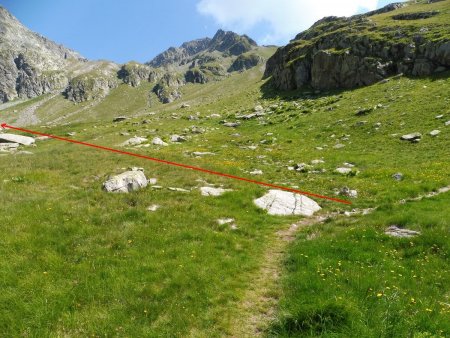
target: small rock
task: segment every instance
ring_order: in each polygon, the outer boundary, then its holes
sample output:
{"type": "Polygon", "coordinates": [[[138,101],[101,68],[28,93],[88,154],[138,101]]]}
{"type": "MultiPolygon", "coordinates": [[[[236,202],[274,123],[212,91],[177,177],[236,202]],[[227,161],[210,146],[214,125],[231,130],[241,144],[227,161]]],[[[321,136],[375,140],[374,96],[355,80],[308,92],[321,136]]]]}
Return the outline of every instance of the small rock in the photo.
{"type": "Polygon", "coordinates": [[[155,185],[157,183],[157,179],[155,178],[152,178],[148,179],[148,184],[153,185],[155,185]]]}
{"type": "Polygon", "coordinates": [[[226,122],[222,124],[224,125],[222,126],[228,127],[235,128],[241,125],[240,124],[239,122],[226,122]]]}
{"type": "Polygon", "coordinates": [[[201,187],[200,189],[202,197],[203,196],[220,196],[226,192],[231,191],[233,190],[228,189],[218,188],[208,187],[201,187]]]}
{"type": "Polygon", "coordinates": [[[445,126],[450,126],[450,121],[446,121],[448,122],[445,122],[445,126]]]}
{"type": "Polygon", "coordinates": [[[264,110],[264,108],[260,105],[258,105],[254,107],[254,111],[256,112],[260,112],[264,110]]]}
{"type": "Polygon", "coordinates": [[[148,211],[153,212],[157,211],[160,207],[159,205],[154,204],[150,206],[147,208],[148,211]]]}
{"type": "Polygon", "coordinates": [[[351,173],[352,172],[352,168],[337,168],[336,167],[335,172],[343,175],[347,175],[351,173]]]}
{"type": "Polygon", "coordinates": [[[217,222],[219,225],[223,225],[228,224],[235,222],[236,221],[232,218],[224,218],[222,219],[218,219],[217,222]]]}
{"type": "Polygon", "coordinates": [[[128,136],[131,135],[127,132],[121,132],[120,135],[123,136],[128,136]]]}
{"type": "Polygon", "coordinates": [[[437,119],[440,119],[444,117],[444,115],[440,114],[442,115],[438,115],[434,117],[437,119]]]}
{"type": "Polygon", "coordinates": [[[261,175],[263,174],[262,170],[254,170],[249,173],[252,175],[261,175]]]}
{"type": "Polygon", "coordinates": [[[183,142],[187,141],[187,138],[179,135],[174,134],[176,135],[171,135],[170,139],[172,143],[173,142],[183,142]]]}
{"type": "Polygon", "coordinates": [[[407,229],[399,228],[398,226],[394,225],[386,229],[385,234],[392,237],[403,238],[409,238],[414,237],[420,235],[420,232],[407,229]]]}
{"type": "Polygon", "coordinates": [[[117,116],[119,117],[115,117],[113,120],[113,122],[121,122],[127,120],[128,118],[124,116],[117,116]]]}
{"type": "Polygon", "coordinates": [[[397,181],[402,181],[404,177],[405,176],[401,173],[396,173],[392,175],[392,178],[396,180],[397,181]]]}
{"type": "Polygon", "coordinates": [[[186,108],[190,108],[190,105],[185,103],[181,105],[181,108],[184,108],[182,109],[186,108]]]}
{"type": "Polygon", "coordinates": [[[339,195],[346,196],[352,198],[357,198],[358,194],[357,190],[353,190],[347,187],[343,187],[339,192],[339,195]]]}
{"type": "Polygon", "coordinates": [[[142,137],[138,137],[136,136],[122,143],[120,146],[134,146],[139,145],[147,141],[147,139],[142,137]]]}
{"type": "Polygon", "coordinates": [[[422,134],[418,132],[414,132],[416,133],[407,134],[402,136],[401,139],[402,140],[412,142],[419,142],[422,136],[422,134]]]}
{"type": "Polygon", "coordinates": [[[170,187],[168,188],[170,191],[181,192],[190,192],[190,190],[183,189],[183,188],[170,187]]]}
{"type": "Polygon", "coordinates": [[[433,137],[438,136],[436,135],[440,134],[440,130],[434,130],[430,132],[429,135],[433,137]]]}
{"type": "Polygon", "coordinates": [[[343,144],[337,144],[332,148],[336,149],[340,149],[345,147],[345,145],[343,144]]]}
{"type": "Polygon", "coordinates": [[[65,135],[70,136],[75,136],[76,134],[76,132],[69,132],[65,135]]]}
{"type": "Polygon", "coordinates": [[[298,164],[294,165],[294,170],[298,171],[299,172],[305,173],[309,171],[310,168],[311,170],[311,166],[307,164],[303,163],[298,164]]]}
{"type": "Polygon", "coordinates": [[[164,146],[168,146],[168,144],[161,139],[162,138],[156,137],[154,139],[153,137],[152,143],[153,145],[164,146]]]}
{"type": "Polygon", "coordinates": [[[221,115],[219,114],[214,114],[216,113],[212,114],[208,117],[213,118],[221,118],[221,115]]]}
{"type": "Polygon", "coordinates": [[[197,156],[213,155],[215,155],[215,153],[209,152],[192,152],[192,155],[197,156]]]}
{"type": "Polygon", "coordinates": [[[317,160],[312,160],[311,163],[313,165],[317,165],[325,163],[326,162],[320,159],[315,159],[317,160]]]}

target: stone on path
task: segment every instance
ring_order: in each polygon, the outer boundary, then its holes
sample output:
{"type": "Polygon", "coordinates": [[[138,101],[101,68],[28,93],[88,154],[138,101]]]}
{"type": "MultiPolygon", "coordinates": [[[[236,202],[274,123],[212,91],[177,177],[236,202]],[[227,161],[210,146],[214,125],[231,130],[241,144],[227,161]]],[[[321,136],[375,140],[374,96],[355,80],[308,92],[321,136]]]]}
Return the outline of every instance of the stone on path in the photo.
{"type": "Polygon", "coordinates": [[[103,189],[108,192],[117,193],[127,193],[141,189],[146,187],[148,183],[147,179],[142,171],[138,170],[128,171],[118,175],[112,177],[107,181],[103,185],[103,189]]]}
{"type": "Polygon", "coordinates": [[[291,193],[291,192],[279,190],[270,190],[267,194],[260,198],[254,200],[255,205],[262,209],[267,210],[270,215],[294,215],[311,216],[322,208],[313,200],[303,195],[291,193]]]}

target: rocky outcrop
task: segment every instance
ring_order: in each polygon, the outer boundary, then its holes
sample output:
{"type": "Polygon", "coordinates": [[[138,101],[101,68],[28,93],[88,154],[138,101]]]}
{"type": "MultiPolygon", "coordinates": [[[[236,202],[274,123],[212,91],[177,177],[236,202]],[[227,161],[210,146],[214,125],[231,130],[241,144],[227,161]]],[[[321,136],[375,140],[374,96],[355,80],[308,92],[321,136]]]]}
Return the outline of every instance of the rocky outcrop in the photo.
{"type": "Polygon", "coordinates": [[[258,45],[257,43],[246,35],[240,35],[233,32],[229,31],[218,30],[213,38],[210,43],[209,47],[209,51],[218,51],[232,55],[237,56],[247,52],[251,50],[258,45]]]}
{"type": "MultiPolygon", "coordinates": [[[[393,4],[375,12],[348,18],[327,17],[319,21],[306,31],[300,34],[288,45],[279,49],[267,62],[265,77],[271,76],[273,83],[278,89],[291,90],[307,86],[319,89],[349,88],[373,84],[387,77],[400,73],[416,76],[424,76],[450,68],[450,42],[444,32],[434,26],[425,29],[416,24],[416,28],[393,29],[389,26],[385,27],[376,24],[371,18],[375,15],[395,10],[403,5],[393,4]]],[[[415,7],[411,4],[411,10],[415,7]]]]}
{"type": "Polygon", "coordinates": [[[264,59],[260,56],[254,53],[250,53],[252,54],[245,54],[238,56],[231,66],[229,67],[228,72],[240,71],[244,71],[252,68],[264,62],[264,59]]]}
{"type": "Polygon", "coordinates": [[[37,34],[32,32],[25,27],[13,16],[4,8],[0,6],[0,102],[4,102],[12,100],[18,97],[23,98],[28,98],[35,97],[50,92],[63,89],[68,84],[68,79],[67,68],[74,63],[83,63],[85,60],[77,53],[53,42],[37,34]]]}
{"type": "Polygon", "coordinates": [[[174,73],[165,73],[155,86],[152,91],[158,96],[159,100],[163,103],[170,103],[177,99],[181,98],[181,94],[178,87],[185,85],[185,79],[178,74],[174,73]]]}
{"type": "Polygon", "coordinates": [[[156,81],[160,76],[159,72],[156,71],[146,65],[140,64],[136,62],[129,62],[129,63],[122,65],[118,73],[118,78],[121,79],[124,83],[128,84],[133,87],[139,86],[142,81],[156,82],[156,81]]]}
{"type": "Polygon", "coordinates": [[[110,90],[117,87],[119,83],[117,76],[119,66],[112,62],[102,61],[104,62],[98,62],[92,66],[95,68],[89,72],[83,73],[71,79],[64,93],[67,99],[78,103],[90,100],[103,98],[109,94],[110,90]]]}

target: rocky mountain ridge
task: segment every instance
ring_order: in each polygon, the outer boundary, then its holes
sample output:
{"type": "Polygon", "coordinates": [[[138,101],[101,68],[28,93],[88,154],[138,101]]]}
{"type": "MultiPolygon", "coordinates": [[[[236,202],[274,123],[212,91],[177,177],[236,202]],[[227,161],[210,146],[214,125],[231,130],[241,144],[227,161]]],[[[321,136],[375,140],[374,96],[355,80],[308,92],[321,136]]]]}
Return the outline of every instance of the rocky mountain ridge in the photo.
{"type": "Polygon", "coordinates": [[[267,62],[265,77],[272,77],[272,82],[277,89],[290,90],[306,87],[322,90],[344,88],[350,88],[372,84],[393,75],[401,73],[414,76],[426,76],[450,68],[450,38],[449,26],[442,23],[449,17],[450,1],[426,1],[391,4],[379,10],[347,18],[328,17],[318,21],[309,29],[299,34],[286,46],[279,49],[267,62]]]}

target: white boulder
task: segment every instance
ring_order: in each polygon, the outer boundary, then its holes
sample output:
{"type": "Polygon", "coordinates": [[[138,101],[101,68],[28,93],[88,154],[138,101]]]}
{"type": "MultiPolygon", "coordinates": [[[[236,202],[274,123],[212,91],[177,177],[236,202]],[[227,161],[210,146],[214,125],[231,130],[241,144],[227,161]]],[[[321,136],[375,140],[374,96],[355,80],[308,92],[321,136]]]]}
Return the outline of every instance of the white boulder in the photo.
{"type": "Polygon", "coordinates": [[[127,193],[141,189],[146,187],[148,183],[147,179],[142,171],[137,170],[135,171],[128,171],[118,175],[112,177],[107,181],[103,185],[103,189],[108,192],[117,193],[127,193]]]}
{"type": "Polygon", "coordinates": [[[13,134],[1,133],[0,136],[0,143],[6,142],[9,143],[17,143],[21,145],[29,146],[35,143],[35,139],[34,138],[20,135],[13,134]]]}

